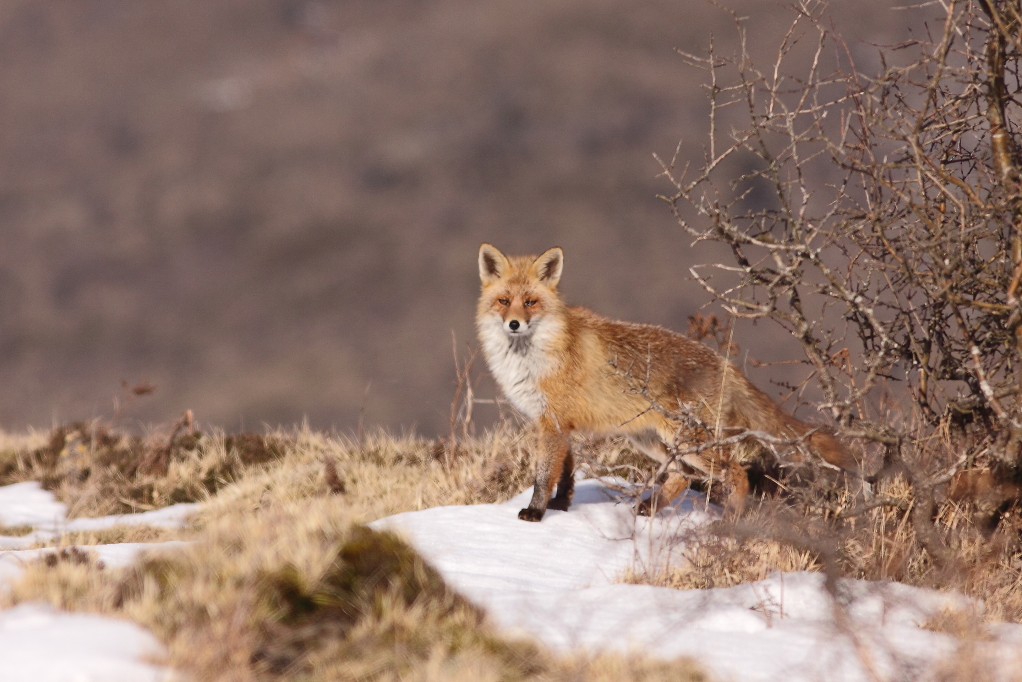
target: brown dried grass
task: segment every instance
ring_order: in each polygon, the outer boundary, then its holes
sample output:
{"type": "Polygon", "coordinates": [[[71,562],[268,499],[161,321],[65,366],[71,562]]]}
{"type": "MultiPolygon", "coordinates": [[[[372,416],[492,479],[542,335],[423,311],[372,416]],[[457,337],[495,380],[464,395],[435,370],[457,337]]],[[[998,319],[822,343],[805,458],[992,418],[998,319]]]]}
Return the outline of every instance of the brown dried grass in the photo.
{"type": "Polygon", "coordinates": [[[205,503],[188,528],[173,530],[120,526],[101,531],[64,534],[42,544],[61,548],[50,560],[33,564],[5,600],[5,605],[41,599],[65,609],[90,611],[128,618],[152,630],[168,646],[168,664],[197,679],[210,680],[531,680],[706,680],[706,676],[691,661],[652,661],[640,655],[592,655],[556,656],[527,641],[510,640],[496,634],[481,611],[451,591],[432,568],[394,536],[369,530],[361,524],[386,515],[444,504],[467,504],[505,500],[531,484],[531,434],[507,425],[454,443],[372,431],[359,437],[330,436],[304,429],[260,435],[189,432],[169,440],[165,429],[143,438],[127,436],[99,423],[62,427],[6,457],[5,483],[37,476],[79,515],[93,515],[202,499],[205,503]],[[128,569],[110,569],[96,562],[86,546],[111,542],[143,542],[173,538],[193,541],[184,552],[147,554],[128,569]],[[147,469],[147,465],[165,455],[166,468],[147,469]]]}
{"type": "Polygon", "coordinates": [[[977,512],[977,502],[945,499],[937,504],[932,523],[948,556],[938,562],[920,541],[911,516],[914,495],[904,477],[896,476],[879,481],[873,496],[900,502],[903,506],[880,506],[848,519],[840,516],[860,503],[847,489],[811,490],[803,498],[763,499],[738,520],[724,520],[679,538],[677,547],[671,549],[672,556],[681,556],[684,561],[638,569],[621,576],[622,581],[686,589],[724,587],[761,580],[778,571],[829,571],[834,577],[870,580],[889,580],[941,590],[953,589],[980,600],[985,606],[982,616],[986,622],[1022,622],[1022,524],[1015,513],[1004,513],[992,528],[988,515],[977,512]],[[819,502],[824,495],[832,502],[826,505],[819,502]]]}
{"type": "MultiPolygon", "coordinates": [[[[10,599],[44,599],[60,606],[123,615],[153,629],[170,647],[172,664],[199,673],[201,679],[270,679],[257,650],[261,629],[280,625],[253,605],[254,573],[296,564],[301,585],[317,585],[323,578],[328,555],[362,523],[391,514],[446,504],[468,504],[506,500],[531,484],[532,434],[505,424],[478,437],[462,437],[455,442],[373,432],[356,437],[334,436],[302,429],[241,439],[218,433],[196,435],[194,445],[173,450],[165,472],[141,473],[150,507],[177,501],[171,491],[189,489],[205,503],[189,529],[157,532],[150,539],[185,538],[197,543],[180,565],[168,570],[165,557],[145,560],[132,569],[135,577],[72,560],[32,568],[10,599]],[[131,582],[138,595],[127,600],[110,597],[131,582]],[[208,602],[213,610],[197,620],[198,605],[208,602]],[[256,626],[231,626],[239,618],[256,626]],[[271,454],[265,443],[280,444],[271,454]]],[[[839,577],[897,581],[941,589],[953,588],[984,600],[983,622],[1022,622],[1022,557],[1017,514],[1002,513],[995,528],[989,525],[989,506],[981,501],[940,499],[933,523],[954,561],[939,566],[919,542],[909,515],[914,493],[904,476],[892,475],[877,482],[873,495],[897,501],[842,520],[841,515],[862,502],[848,486],[821,480],[790,488],[785,497],[761,499],[737,522],[721,522],[683,539],[675,550],[687,561],[629,572],[621,580],[684,589],[723,587],[766,578],[774,571],[831,570],[839,577]]],[[[281,670],[304,664],[314,679],[462,679],[563,679],[618,679],[640,673],[646,680],[698,674],[687,664],[656,664],[640,657],[559,658],[505,644],[540,667],[513,667],[481,639],[466,650],[462,643],[474,610],[453,610],[450,623],[442,624],[415,604],[391,601],[377,615],[342,632],[318,629],[281,670]],[[345,643],[355,633],[374,642],[383,630],[404,643],[401,656],[370,646],[363,658],[349,660],[345,643]],[[417,628],[460,634],[434,638],[412,632],[417,628]]],[[[100,480],[68,474],[76,470],[59,458],[47,468],[36,435],[31,450],[1,451],[8,482],[34,472],[51,472],[55,493],[81,512],[100,513],[102,493],[129,500],[140,479],[111,474],[100,480]]],[[[640,482],[648,473],[642,460],[616,439],[581,441],[576,450],[581,467],[591,475],[615,474],[640,482]]],[[[115,541],[145,541],[147,531],[114,529],[100,533],[66,535],[49,543],[60,547],[115,541]]],[[[956,613],[929,625],[941,631],[982,634],[982,627],[956,613]]]]}
{"type": "Polygon", "coordinates": [[[706,680],[706,676],[690,661],[665,662],[618,655],[557,657],[528,641],[508,639],[495,633],[481,611],[449,589],[435,571],[394,535],[373,531],[355,521],[357,516],[342,495],[290,501],[276,500],[252,512],[211,518],[184,551],[147,555],[126,570],[102,568],[82,549],[65,549],[57,559],[32,566],[6,599],[8,604],[41,599],[61,607],[126,617],[152,630],[169,648],[168,664],[199,680],[552,680],[706,680]]]}

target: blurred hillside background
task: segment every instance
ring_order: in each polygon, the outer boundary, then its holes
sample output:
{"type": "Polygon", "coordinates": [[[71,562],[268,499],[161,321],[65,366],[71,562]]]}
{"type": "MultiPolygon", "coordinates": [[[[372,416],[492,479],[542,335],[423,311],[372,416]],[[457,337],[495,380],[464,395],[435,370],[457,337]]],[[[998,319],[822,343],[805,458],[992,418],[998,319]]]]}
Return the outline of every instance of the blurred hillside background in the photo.
{"type": "MultiPolygon", "coordinates": [[[[460,349],[472,341],[479,243],[488,240],[507,252],[538,252],[557,244],[566,250],[565,297],[607,315],[683,329],[708,298],[688,277],[688,266],[714,258],[712,248],[691,247],[656,194],[669,191],[651,154],[669,158],[682,140],[681,158],[700,158],[707,126],[703,76],[674,51],[704,52],[712,32],[718,49],[732,51],[738,43],[730,16],[702,0],[318,0],[3,0],[0,11],[0,428],[17,429],[110,414],[122,380],[156,384],[156,393],[132,404],[125,416],[142,423],[171,420],[190,407],[200,421],[233,429],[309,422],[316,428],[352,429],[364,407],[366,424],[414,428],[428,435],[446,431],[454,387],[452,330],[460,349]]],[[[893,3],[861,0],[832,7],[834,23],[863,67],[875,62],[873,43],[892,44],[921,29],[924,10],[896,10],[893,3]]],[[[730,0],[747,21],[753,54],[768,64],[791,17],[778,4],[757,0],[730,0]]],[[[742,323],[735,333],[739,345],[761,361],[801,358],[799,349],[776,329],[742,323]]],[[[753,380],[768,389],[769,371],[755,370],[753,380]]],[[[494,386],[483,378],[478,393],[492,398],[494,386]]]]}

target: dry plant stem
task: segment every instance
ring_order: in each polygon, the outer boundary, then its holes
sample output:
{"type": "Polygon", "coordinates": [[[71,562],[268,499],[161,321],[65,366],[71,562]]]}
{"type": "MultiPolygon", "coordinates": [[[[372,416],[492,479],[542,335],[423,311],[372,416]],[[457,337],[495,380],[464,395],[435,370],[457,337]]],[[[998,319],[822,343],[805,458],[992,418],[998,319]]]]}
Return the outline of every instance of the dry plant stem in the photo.
{"type": "Polygon", "coordinates": [[[165,475],[168,469],[172,452],[176,439],[185,429],[194,430],[194,418],[192,410],[186,410],[180,419],[176,422],[164,448],[154,450],[151,455],[142,466],[142,469],[150,471],[155,474],[160,475],[165,475]]]}
{"type": "Polygon", "coordinates": [[[468,348],[465,360],[461,361],[458,354],[456,338],[452,330],[452,346],[456,375],[456,387],[454,397],[452,398],[449,425],[448,445],[453,453],[457,448],[459,429],[461,439],[468,439],[471,426],[474,406],[478,401],[475,397],[472,381],[472,366],[479,352],[478,348],[468,348]]]}
{"type": "MultiPolygon", "coordinates": [[[[1006,106],[1009,99],[1005,82],[1007,44],[1012,41],[1017,51],[1022,30],[1022,12],[1017,1],[980,0],[980,5],[993,25],[987,40],[986,51],[987,70],[986,77],[986,114],[989,124],[994,169],[1010,204],[1010,218],[1013,229],[1011,256],[1015,269],[1006,292],[1006,302],[1014,309],[1008,321],[1008,328],[1014,337],[1017,356],[1022,357],[1022,308],[1016,294],[1022,274],[1022,179],[1018,166],[1020,157],[1018,146],[1009,129],[1006,113],[1006,106]]],[[[1002,408],[998,416],[1007,423],[1011,432],[1007,441],[1009,458],[1022,456],[1022,406],[1009,415],[1002,408]]],[[[1016,375],[1018,384],[1022,386],[1022,365],[1016,375]]]]}

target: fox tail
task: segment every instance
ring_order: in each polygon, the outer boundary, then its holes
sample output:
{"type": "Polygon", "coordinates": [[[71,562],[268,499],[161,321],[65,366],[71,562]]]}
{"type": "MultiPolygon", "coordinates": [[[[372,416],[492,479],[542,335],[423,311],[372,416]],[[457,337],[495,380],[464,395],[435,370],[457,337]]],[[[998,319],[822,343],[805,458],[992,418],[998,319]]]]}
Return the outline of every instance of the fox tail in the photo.
{"type": "Polygon", "coordinates": [[[743,375],[735,371],[729,382],[731,387],[728,403],[733,413],[734,423],[745,425],[749,429],[761,431],[773,437],[786,440],[801,439],[805,447],[797,450],[807,449],[828,463],[851,473],[861,473],[859,463],[854,454],[829,431],[823,428],[809,425],[788,414],[764,393],[751,384],[743,375]]]}

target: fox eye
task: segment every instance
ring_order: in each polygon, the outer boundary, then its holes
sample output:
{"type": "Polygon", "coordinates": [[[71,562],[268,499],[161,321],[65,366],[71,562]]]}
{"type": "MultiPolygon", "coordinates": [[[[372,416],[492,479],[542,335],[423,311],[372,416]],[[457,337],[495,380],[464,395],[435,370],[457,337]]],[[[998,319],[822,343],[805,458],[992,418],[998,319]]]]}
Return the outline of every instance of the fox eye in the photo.
{"type": "Polygon", "coordinates": [[[529,307],[534,306],[537,302],[537,300],[532,299],[524,301],[524,305],[525,307],[529,307]]]}
{"type": "Polygon", "coordinates": [[[504,306],[509,306],[510,302],[509,299],[505,298],[499,298],[497,302],[504,306]]]}

